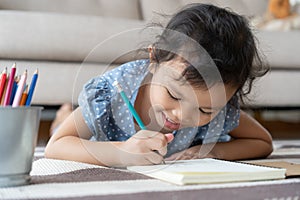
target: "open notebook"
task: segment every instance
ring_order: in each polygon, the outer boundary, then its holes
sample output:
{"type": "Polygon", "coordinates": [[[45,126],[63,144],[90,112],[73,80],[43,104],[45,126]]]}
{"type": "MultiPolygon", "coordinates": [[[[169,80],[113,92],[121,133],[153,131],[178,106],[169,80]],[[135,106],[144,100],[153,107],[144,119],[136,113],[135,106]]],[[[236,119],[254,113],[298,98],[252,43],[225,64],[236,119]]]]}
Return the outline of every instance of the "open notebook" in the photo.
{"type": "Polygon", "coordinates": [[[281,179],[285,178],[286,169],[259,166],[248,164],[221,160],[206,158],[205,159],[187,160],[182,160],[174,162],[168,162],[163,165],[137,166],[133,166],[127,167],[128,170],[136,172],[155,178],[165,181],[180,185],[191,184],[217,183],[226,182],[251,181],[265,180],[276,179],[281,179]]]}

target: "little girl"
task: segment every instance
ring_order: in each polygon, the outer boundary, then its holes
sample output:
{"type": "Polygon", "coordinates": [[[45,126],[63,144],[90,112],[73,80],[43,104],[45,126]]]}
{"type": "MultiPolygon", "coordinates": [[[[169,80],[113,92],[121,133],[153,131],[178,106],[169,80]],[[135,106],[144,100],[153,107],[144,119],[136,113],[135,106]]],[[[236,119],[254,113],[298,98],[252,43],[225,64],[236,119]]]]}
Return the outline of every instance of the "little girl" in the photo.
{"type": "Polygon", "coordinates": [[[264,157],[272,153],[272,140],[268,131],[246,113],[240,110],[238,99],[249,93],[254,79],[266,73],[258,53],[253,35],[246,19],[232,12],[212,5],[198,4],[192,4],[173,16],[156,42],[149,47],[149,59],[132,61],[89,81],[84,87],[79,98],[79,107],[67,117],[50,140],[46,148],[45,154],[47,158],[65,159],[107,166],[147,165],[160,163],[164,160],[189,159],[209,157],[230,160],[237,160],[264,157]],[[141,129],[123,100],[117,88],[112,84],[118,81],[147,129],[141,129]],[[182,34],[186,37],[176,37],[182,34]]]}

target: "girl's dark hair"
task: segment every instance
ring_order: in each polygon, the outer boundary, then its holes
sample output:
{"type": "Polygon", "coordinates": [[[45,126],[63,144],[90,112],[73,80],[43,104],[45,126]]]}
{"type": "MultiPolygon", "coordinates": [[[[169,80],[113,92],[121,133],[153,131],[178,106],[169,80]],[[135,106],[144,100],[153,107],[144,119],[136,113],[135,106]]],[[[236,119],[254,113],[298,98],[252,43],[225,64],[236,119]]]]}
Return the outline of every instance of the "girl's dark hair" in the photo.
{"type": "MultiPolygon", "coordinates": [[[[244,17],[237,14],[227,9],[217,7],[213,5],[201,4],[190,4],[172,17],[161,34],[153,45],[155,61],[158,63],[171,60],[177,56],[174,52],[185,44],[185,41],[179,41],[171,37],[169,30],[179,32],[184,34],[202,46],[210,56],[214,62],[221,76],[223,83],[237,88],[237,93],[241,98],[250,93],[254,79],[264,75],[268,70],[268,66],[264,64],[258,52],[256,44],[256,40],[249,26],[248,20],[244,17]],[[165,50],[162,46],[175,51],[165,50]]],[[[202,87],[208,84],[203,80],[203,74],[198,72],[200,66],[195,66],[188,63],[188,67],[182,73],[183,77],[191,84],[196,87],[202,87]]]]}

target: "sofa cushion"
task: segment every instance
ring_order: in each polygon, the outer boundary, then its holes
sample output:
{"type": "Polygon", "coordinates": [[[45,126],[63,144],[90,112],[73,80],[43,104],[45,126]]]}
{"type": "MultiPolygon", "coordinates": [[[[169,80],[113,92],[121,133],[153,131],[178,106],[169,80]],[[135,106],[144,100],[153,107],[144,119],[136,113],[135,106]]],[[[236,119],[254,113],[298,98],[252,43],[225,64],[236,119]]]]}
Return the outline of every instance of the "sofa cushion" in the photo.
{"type": "Polygon", "coordinates": [[[251,90],[250,101],[246,104],[255,107],[300,107],[300,94],[299,90],[300,82],[300,70],[281,70],[275,69],[277,70],[271,70],[271,72],[267,74],[263,77],[259,79],[254,83],[253,90],[251,90]]]}
{"type": "Polygon", "coordinates": [[[0,0],[0,9],[5,10],[35,11],[42,12],[55,12],[69,14],[95,15],[99,16],[112,17],[124,18],[137,19],[141,18],[139,10],[139,0],[20,0],[0,0]],[[123,10],[120,12],[120,8],[123,10]]]}
{"type": "Polygon", "coordinates": [[[269,63],[272,68],[287,68],[300,69],[300,58],[299,54],[300,48],[300,31],[261,31],[257,32],[257,34],[259,45],[266,57],[269,63]]]}
{"type": "Polygon", "coordinates": [[[222,7],[226,7],[240,14],[250,17],[257,15],[263,15],[267,9],[268,0],[163,0],[165,1],[157,0],[141,0],[141,4],[142,14],[143,18],[148,21],[157,20],[157,14],[163,14],[170,15],[175,13],[185,5],[192,3],[204,3],[213,4],[222,7]]]}
{"type": "MultiPolygon", "coordinates": [[[[0,58],[10,58],[19,59],[40,60],[69,61],[83,61],[94,49],[93,56],[88,57],[90,62],[96,62],[109,63],[116,58],[137,48],[149,38],[142,31],[145,27],[145,23],[140,20],[122,19],[97,16],[69,15],[53,13],[25,12],[23,11],[0,11],[0,33],[1,37],[0,44],[0,58]]],[[[119,60],[123,62],[128,60],[119,60]]]]}

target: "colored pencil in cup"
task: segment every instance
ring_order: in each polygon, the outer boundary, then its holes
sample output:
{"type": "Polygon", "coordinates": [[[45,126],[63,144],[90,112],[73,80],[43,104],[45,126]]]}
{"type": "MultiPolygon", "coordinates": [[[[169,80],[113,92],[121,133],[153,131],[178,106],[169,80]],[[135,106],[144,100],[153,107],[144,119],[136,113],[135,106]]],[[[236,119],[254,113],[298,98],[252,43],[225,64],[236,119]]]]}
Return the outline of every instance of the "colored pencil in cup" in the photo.
{"type": "Polygon", "coordinates": [[[1,101],[4,91],[6,85],[7,73],[7,68],[5,68],[2,73],[0,79],[0,101],[1,101]]]}
{"type": "Polygon", "coordinates": [[[24,91],[24,88],[26,84],[27,74],[27,70],[25,70],[25,71],[21,77],[20,82],[19,80],[18,88],[15,95],[13,102],[12,107],[16,107],[19,106],[23,91],[24,91]]]}
{"type": "Polygon", "coordinates": [[[30,106],[34,91],[38,77],[38,69],[36,69],[36,70],[32,78],[32,79],[28,93],[27,99],[25,104],[26,106],[30,106]]]}
{"type": "Polygon", "coordinates": [[[18,83],[20,79],[20,78],[21,77],[16,75],[14,81],[12,90],[11,94],[10,101],[9,105],[12,105],[16,92],[16,91],[18,87],[18,83]]]}
{"type": "Polygon", "coordinates": [[[10,72],[9,79],[7,85],[7,87],[5,95],[3,104],[4,106],[8,106],[10,102],[11,94],[13,86],[15,73],[16,73],[16,64],[14,63],[11,69],[11,74],[10,72]]]}
{"type": "Polygon", "coordinates": [[[20,106],[24,106],[26,103],[26,102],[28,95],[28,85],[26,85],[26,86],[23,93],[22,94],[21,101],[20,102],[20,106]]]}

